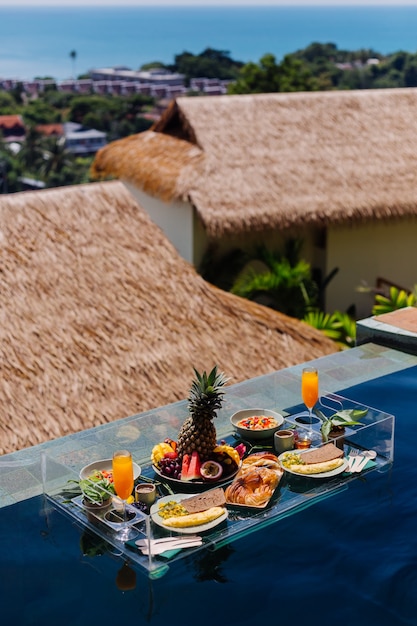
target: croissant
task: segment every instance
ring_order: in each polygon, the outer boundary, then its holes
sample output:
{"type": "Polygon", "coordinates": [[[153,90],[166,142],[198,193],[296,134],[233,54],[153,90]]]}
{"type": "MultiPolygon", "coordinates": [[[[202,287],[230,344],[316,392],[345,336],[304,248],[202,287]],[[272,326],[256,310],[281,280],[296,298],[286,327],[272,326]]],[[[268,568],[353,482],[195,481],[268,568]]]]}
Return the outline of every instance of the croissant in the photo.
{"type": "Polygon", "coordinates": [[[252,506],[263,506],[268,502],[278,484],[283,473],[282,468],[278,471],[265,467],[260,467],[251,465],[240,470],[235,480],[225,489],[226,502],[233,504],[240,504],[252,506]]]}
{"type": "Polygon", "coordinates": [[[246,468],[248,466],[257,466],[261,467],[264,466],[278,471],[282,468],[278,460],[278,457],[272,453],[266,452],[257,452],[259,453],[254,453],[245,458],[242,462],[242,468],[246,468]]]}

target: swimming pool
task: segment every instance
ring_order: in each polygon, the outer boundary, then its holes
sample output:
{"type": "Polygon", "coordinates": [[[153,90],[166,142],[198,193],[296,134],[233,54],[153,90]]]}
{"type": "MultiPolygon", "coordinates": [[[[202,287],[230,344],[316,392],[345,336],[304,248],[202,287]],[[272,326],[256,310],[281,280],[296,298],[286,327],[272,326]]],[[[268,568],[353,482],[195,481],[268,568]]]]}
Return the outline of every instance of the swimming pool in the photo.
{"type": "Polygon", "coordinates": [[[342,391],[345,396],[396,415],[395,458],[393,469],[383,474],[373,473],[350,484],[349,489],[215,552],[205,552],[172,564],[167,575],[158,580],[150,580],[137,570],[135,590],[123,592],[116,587],[116,578],[123,562],[108,552],[95,556],[82,555],[87,548],[100,551],[100,546],[91,546],[83,530],[56,511],[44,507],[43,497],[35,498],[0,510],[1,530],[1,582],[2,618],[21,625],[59,622],[66,625],[107,624],[116,620],[131,620],[132,624],[179,625],[193,620],[200,625],[243,625],[307,620],[310,626],[324,626],[336,622],[344,626],[354,624],[358,626],[416,624],[417,608],[417,535],[415,528],[417,516],[417,487],[415,463],[417,368],[412,367],[342,391]]]}

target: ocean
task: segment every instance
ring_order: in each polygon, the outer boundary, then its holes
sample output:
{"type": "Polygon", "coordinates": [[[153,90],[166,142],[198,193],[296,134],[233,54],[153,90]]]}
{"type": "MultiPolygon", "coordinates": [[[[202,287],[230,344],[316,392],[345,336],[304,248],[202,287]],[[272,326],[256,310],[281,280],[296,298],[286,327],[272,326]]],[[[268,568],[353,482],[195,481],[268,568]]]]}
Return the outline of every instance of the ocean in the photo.
{"type": "Polygon", "coordinates": [[[85,73],[94,68],[124,65],[132,69],[139,69],[143,64],[155,61],[172,64],[176,55],[186,51],[197,55],[209,47],[229,53],[232,59],[244,62],[258,62],[265,53],[273,53],[279,62],[284,55],[306,47],[312,42],[335,43],[339,49],[356,50],[367,47],[385,55],[402,50],[412,53],[417,51],[417,6],[269,7],[91,7],[73,8],[22,8],[0,7],[0,78],[18,78],[22,80],[48,76],[61,80],[85,73]],[[75,60],[70,57],[71,50],[76,52],[75,60]]]}

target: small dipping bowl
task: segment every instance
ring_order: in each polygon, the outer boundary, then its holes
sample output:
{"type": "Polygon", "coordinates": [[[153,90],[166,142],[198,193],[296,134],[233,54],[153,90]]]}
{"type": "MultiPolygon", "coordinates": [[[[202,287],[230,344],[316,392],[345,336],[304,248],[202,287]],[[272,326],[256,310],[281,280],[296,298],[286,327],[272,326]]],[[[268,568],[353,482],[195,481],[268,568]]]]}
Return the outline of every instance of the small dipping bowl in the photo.
{"type": "Polygon", "coordinates": [[[274,433],[274,448],[277,454],[279,455],[294,448],[295,441],[294,430],[288,429],[278,430],[274,433]]]}
{"type": "Polygon", "coordinates": [[[135,488],[135,502],[141,502],[147,505],[151,505],[155,502],[156,498],[156,486],[151,483],[139,483],[135,488]]]}

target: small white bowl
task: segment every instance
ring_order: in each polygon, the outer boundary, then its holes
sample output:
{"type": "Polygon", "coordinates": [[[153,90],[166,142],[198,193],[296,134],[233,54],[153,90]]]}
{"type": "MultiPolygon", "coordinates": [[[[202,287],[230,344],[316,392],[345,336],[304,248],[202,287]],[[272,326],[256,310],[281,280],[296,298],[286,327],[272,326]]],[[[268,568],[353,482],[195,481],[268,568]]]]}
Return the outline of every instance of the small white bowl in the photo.
{"type": "MultiPolygon", "coordinates": [[[[96,461],[85,466],[80,470],[80,480],[85,479],[89,476],[95,471],[112,471],[112,459],[104,459],[96,461]]],[[[141,472],[141,467],[134,462],[133,463],[134,481],[140,476],[141,472]]]]}
{"type": "Polygon", "coordinates": [[[253,409],[246,409],[238,411],[232,415],[230,419],[233,426],[237,432],[243,439],[258,440],[271,438],[276,431],[281,427],[284,421],[284,417],[279,413],[266,409],[257,408],[253,409]],[[255,430],[238,426],[239,421],[255,416],[262,416],[271,417],[275,419],[278,425],[265,429],[259,430],[255,430]]]}

